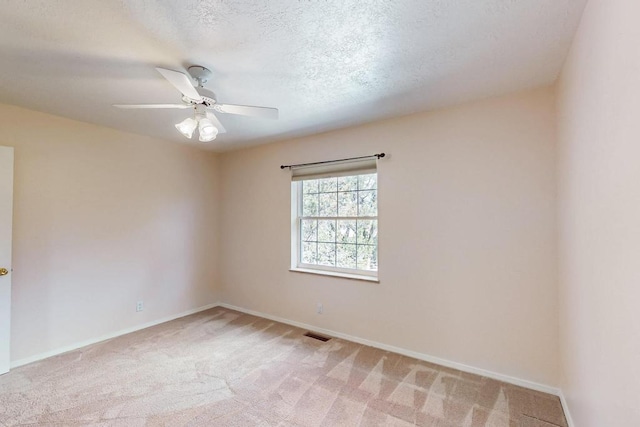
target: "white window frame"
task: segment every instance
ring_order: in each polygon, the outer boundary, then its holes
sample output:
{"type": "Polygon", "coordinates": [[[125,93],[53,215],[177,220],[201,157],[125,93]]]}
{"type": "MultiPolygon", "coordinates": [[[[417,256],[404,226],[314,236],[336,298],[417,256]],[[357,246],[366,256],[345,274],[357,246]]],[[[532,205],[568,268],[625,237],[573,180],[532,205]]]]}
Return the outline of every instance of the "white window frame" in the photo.
{"type": "MultiPolygon", "coordinates": [[[[303,217],[303,187],[302,182],[307,179],[291,182],[291,216],[292,222],[291,255],[291,271],[320,274],[377,282],[379,269],[379,239],[376,244],[378,254],[378,270],[367,270],[336,267],[314,264],[301,263],[302,238],[301,234],[302,220],[308,219],[323,220],[376,220],[379,228],[378,216],[325,216],[303,217]]],[[[355,176],[376,173],[378,171],[361,171],[355,170],[351,173],[338,175],[341,176],[355,176]]],[[[319,179],[315,177],[309,177],[308,180],[319,179]]],[[[376,197],[379,189],[376,185],[376,197]]],[[[326,179],[333,176],[325,176],[326,179]]]]}

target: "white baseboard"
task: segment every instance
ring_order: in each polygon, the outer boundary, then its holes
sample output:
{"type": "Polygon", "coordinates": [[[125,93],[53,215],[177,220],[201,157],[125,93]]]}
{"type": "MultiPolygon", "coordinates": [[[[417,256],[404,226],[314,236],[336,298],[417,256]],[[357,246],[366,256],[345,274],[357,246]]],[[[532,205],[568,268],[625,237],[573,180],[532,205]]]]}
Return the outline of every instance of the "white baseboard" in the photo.
{"type": "Polygon", "coordinates": [[[429,355],[338,332],[248,309],[225,303],[213,303],[170,316],[91,339],[76,343],[15,361],[11,363],[11,369],[93,344],[183,317],[219,306],[282,323],[343,339],[379,349],[396,353],[435,364],[486,377],[534,390],[558,396],[561,401],[569,427],[574,427],[566,400],[559,388],[494,372],[429,355]]]}
{"type": "Polygon", "coordinates": [[[559,396],[562,406],[564,412],[568,427],[575,427],[575,425],[572,419],[568,404],[564,395],[561,390],[559,396]]]}
{"type": "Polygon", "coordinates": [[[282,323],[350,341],[414,358],[465,372],[474,374],[494,379],[500,381],[561,397],[561,392],[559,388],[498,373],[452,361],[421,353],[373,341],[350,335],[279,317],[225,303],[218,303],[219,306],[282,323]]]}
{"type": "Polygon", "coordinates": [[[11,362],[10,367],[11,369],[54,356],[74,350],[83,347],[110,339],[163,323],[213,308],[219,305],[218,303],[213,303],[170,316],[121,330],[98,337],[83,341],[32,356],[11,362]]]}

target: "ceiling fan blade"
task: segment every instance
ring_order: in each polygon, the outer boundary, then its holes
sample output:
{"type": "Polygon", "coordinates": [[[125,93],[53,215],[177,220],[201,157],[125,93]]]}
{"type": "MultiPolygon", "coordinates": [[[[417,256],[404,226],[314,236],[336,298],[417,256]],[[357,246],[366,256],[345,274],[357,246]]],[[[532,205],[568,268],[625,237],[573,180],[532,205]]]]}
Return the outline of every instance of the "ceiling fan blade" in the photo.
{"type": "Polygon", "coordinates": [[[180,104],[113,104],[113,106],[118,108],[125,109],[181,109],[194,108],[190,105],[180,104]]]}
{"type": "Polygon", "coordinates": [[[206,112],[206,116],[214,125],[218,130],[218,134],[226,133],[226,130],[215,115],[211,112],[206,112]]]}
{"type": "Polygon", "coordinates": [[[213,107],[216,111],[223,113],[243,115],[248,116],[265,118],[272,119],[278,119],[279,112],[277,108],[264,107],[254,106],[250,106],[227,104],[214,104],[213,107]]]}
{"type": "Polygon", "coordinates": [[[191,78],[186,75],[186,74],[176,71],[160,68],[155,69],[164,77],[177,89],[184,95],[188,98],[197,101],[201,101],[202,97],[197,91],[193,85],[191,78]]]}

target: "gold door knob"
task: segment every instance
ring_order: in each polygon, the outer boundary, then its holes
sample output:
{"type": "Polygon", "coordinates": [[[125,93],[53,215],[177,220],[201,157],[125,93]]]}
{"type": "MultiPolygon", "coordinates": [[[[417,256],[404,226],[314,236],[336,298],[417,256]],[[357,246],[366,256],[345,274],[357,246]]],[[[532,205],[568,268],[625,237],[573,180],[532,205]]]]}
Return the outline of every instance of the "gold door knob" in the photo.
{"type": "Polygon", "coordinates": [[[10,272],[5,268],[0,268],[0,276],[4,276],[8,274],[10,272]]]}

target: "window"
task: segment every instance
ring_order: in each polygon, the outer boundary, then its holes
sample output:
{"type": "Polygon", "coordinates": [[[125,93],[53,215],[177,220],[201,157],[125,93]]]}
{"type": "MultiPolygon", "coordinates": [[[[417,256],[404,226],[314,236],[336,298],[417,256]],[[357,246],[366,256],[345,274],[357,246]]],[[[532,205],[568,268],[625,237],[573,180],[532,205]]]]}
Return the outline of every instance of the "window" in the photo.
{"type": "Polygon", "coordinates": [[[295,176],[292,185],[292,268],[314,270],[351,275],[377,277],[378,263],[378,221],[377,198],[377,175],[374,162],[374,169],[356,170],[329,173],[295,176]]]}

